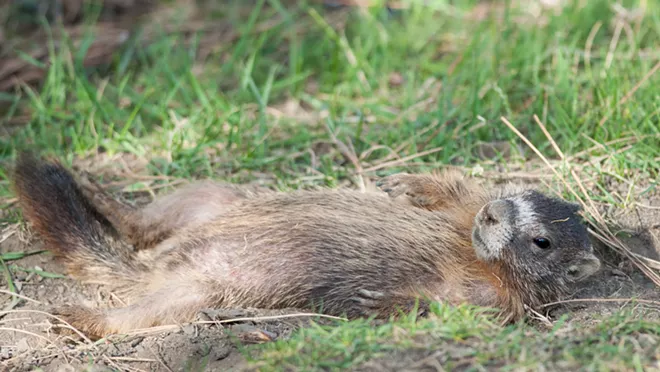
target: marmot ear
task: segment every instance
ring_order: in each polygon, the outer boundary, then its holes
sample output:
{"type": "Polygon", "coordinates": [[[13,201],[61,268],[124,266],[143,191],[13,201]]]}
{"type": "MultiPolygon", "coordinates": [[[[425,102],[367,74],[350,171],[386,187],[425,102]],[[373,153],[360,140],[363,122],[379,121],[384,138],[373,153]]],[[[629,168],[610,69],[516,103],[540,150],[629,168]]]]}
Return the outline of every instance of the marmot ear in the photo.
{"type": "Polygon", "coordinates": [[[599,270],[601,264],[599,260],[593,253],[589,252],[573,260],[570,264],[567,269],[567,276],[571,281],[576,282],[583,280],[595,273],[599,270]]]}

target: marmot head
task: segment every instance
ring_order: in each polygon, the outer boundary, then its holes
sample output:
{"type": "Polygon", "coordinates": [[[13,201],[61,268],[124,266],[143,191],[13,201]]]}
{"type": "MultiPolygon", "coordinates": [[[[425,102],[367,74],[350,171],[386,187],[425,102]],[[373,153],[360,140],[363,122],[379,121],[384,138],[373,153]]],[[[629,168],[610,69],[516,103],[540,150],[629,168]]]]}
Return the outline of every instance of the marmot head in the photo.
{"type": "Polygon", "coordinates": [[[593,248],[579,214],[580,206],[560,199],[549,197],[537,191],[528,190],[491,201],[482,207],[476,216],[472,234],[473,245],[478,257],[485,262],[498,262],[507,274],[509,280],[515,283],[534,283],[534,288],[520,288],[529,293],[531,302],[551,301],[570,283],[579,281],[595,273],[600,268],[600,262],[593,253],[593,248]]]}

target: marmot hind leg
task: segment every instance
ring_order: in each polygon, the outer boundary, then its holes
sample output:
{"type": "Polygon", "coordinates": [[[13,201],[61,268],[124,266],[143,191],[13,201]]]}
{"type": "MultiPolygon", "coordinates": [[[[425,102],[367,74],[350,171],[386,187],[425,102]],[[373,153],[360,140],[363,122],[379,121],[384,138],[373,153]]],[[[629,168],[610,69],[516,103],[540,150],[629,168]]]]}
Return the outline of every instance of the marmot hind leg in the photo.
{"type": "Polygon", "coordinates": [[[133,246],[136,251],[151,248],[170,236],[172,230],[161,220],[146,219],[141,209],[121,202],[113,197],[107,192],[94,180],[90,174],[84,173],[80,180],[80,184],[82,191],[85,196],[99,213],[105,217],[125,241],[133,246]]]}
{"type": "Polygon", "coordinates": [[[111,334],[126,333],[133,330],[171,324],[178,324],[193,321],[197,313],[202,310],[219,304],[206,294],[204,290],[196,286],[184,285],[180,283],[173,283],[170,286],[164,287],[141,298],[126,307],[101,309],[70,305],[57,307],[52,313],[62,319],[72,327],[89,337],[95,339],[101,338],[111,334]]]}
{"type": "Polygon", "coordinates": [[[134,246],[136,251],[152,248],[171,236],[176,231],[192,225],[200,225],[225,212],[237,201],[248,197],[249,192],[228,185],[205,181],[190,184],[169,194],[157,198],[142,208],[133,207],[117,200],[110,195],[88,175],[81,180],[83,192],[100,214],[104,216],[127,242],[134,246]]]}

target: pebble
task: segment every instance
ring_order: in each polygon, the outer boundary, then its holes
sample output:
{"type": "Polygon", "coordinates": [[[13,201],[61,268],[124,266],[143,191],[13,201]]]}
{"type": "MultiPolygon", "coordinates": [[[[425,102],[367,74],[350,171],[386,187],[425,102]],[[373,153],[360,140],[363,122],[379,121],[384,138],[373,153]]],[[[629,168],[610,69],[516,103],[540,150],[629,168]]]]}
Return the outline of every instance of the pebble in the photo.
{"type": "Polygon", "coordinates": [[[181,327],[183,333],[189,336],[195,335],[197,332],[195,325],[191,324],[186,324],[181,327]]]}
{"type": "Polygon", "coordinates": [[[619,276],[624,277],[627,275],[622,271],[617,269],[611,269],[611,275],[615,276],[619,276]]]}
{"type": "Polygon", "coordinates": [[[19,353],[23,353],[28,351],[31,349],[26,338],[23,338],[18,341],[16,345],[16,351],[19,353]]]}
{"type": "Polygon", "coordinates": [[[227,346],[222,346],[224,347],[217,348],[213,348],[211,352],[211,356],[213,360],[217,361],[222,360],[226,358],[230,355],[231,351],[231,347],[227,346]]]}
{"type": "Polygon", "coordinates": [[[132,349],[133,348],[137,347],[144,339],[144,337],[138,337],[132,341],[130,345],[131,345],[132,349]]]}

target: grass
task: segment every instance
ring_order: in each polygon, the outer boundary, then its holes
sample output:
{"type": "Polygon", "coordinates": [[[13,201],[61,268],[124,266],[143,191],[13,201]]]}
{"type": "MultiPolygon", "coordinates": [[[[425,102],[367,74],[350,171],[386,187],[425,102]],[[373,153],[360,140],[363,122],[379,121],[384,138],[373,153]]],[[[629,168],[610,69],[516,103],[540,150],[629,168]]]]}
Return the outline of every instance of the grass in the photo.
{"type": "MultiPolygon", "coordinates": [[[[599,203],[625,208],[656,188],[660,167],[660,75],[654,73],[660,58],[660,5],[652,1],[604,1],[569,1],[560,11],[537,11],[513,1],[492,4],[484,16],[477,1],[438,1],[393,12],[379,5],[359,12],[330,11],[304,2],[268,0],[249,5],[236,1],[205,11],[206,19],[228,27],[218,43],[209,42],[220,35],[211,28],[192,36],[148,26],[155,36],[147,46],[130,38],[107,65],[92,70],[83,66],[86,41],[77,48],[67,39],[56,49],[50,42],[51,57],[43,85],[2,94],[6,124],[27,116],[27,123],[0,136],[0,206],[14,206],[8,172],[17,152],[28,148],[57,156],[70,164],[89,159],[127,190],[165,188],[177,179],[217,178],[238,182],[257,181],[283,190],[359,182],[356,175],[377,176],[401,170],[424,171],[450,165],[463,167],[475,173],[510,169],[533,173],[530,160],[536,157],[500,120],[503,115],[545,154],[553,153],[551,145],[532,117],[536,113],[563,151],[589,180],[589,197],[599,203]],[[631,190],[642,184],[643,192],[625,192],[607,187],[613,179],[628,182],[631,190]],[[335,147],[333,136],[354,150],[359,163],[335,147]],[[482,151],[488,143],[500,150],[485,158],[482,151]]],[[[321,326],[302,329],[292,339],[265,346],[259,364],[264,368],[336,369],[384,360],[407,350],[423,359],[428,348],[441,350],[437,357],[458,368],[505,366],[530,370],[544,363],[556,363],[557,369],[585,365],[591,370],[635,368],[657,362],[658,354],[635,344],[641,335],[658,336],[658,325],[624,312],[607,318],[594,326],[565,333],[538,331],[527,325],[496,328],[477,308],[438,309],[435,318],[417,323],[405,320],[378,327],[359,321],[327,328],[321,326]]],[[[20,222],[20,214],[10,207],[2,216],[4,223],[20,222]]],[[[87,24],[94,23],[95,10],[90,8],[87,24]]]]}
{"type": "MultiPolygon", "coordinates": [[[[381,7],[372,8],[367,15],[353,14],[343,20],[344,27],[337,31],[315,10],[304,5],[279,7],[277,1],[251,8],[246,18],[222,18],[235,26],[234,43],[220,46],[203,61],[196,60],[196,42],[175,33],[162,37],[146,47],[127,45],[101,73],[84,70],[80,64],[81,52],[65,48],[53,58],[44,86],[38,91],[26,89],[14,98],[30,116],[28,124],[0,143],[0,156],[8,164],[18,150],[30,146],[69,158],[102,152],[150,155],[150,173],[178,177],[206,177],[231,174],[239,169],[274,174],[286,186],[305,175],[322,174],[317,183],[331,186],[351,170],[336,166],[337,159],[322,158],[313,170],[308,149],[317,141],[328,140],[328,127],[342,139],[350,138],[358,155],[378,144],[384,148],[371,152],[363,161],[372,163],[389,155],[392,148],[401,157],[436,147],[443,150],[415,159],[411,165],[427,169],[448,164],[469,166],[480,160],[475,153],[481,142],[515,141],[515,136],[498,120],[503,114],[546,151],[549,145],[530,117],[537,113],[566,153],[573,154],[627,136],[659,135],[656,78],[651,76],[626,103],[617,104],[658,61],[654,47],[658,41],[658,6],[649,3],[644,18],[631,24],[634,32],[630,38],[620,37],[608,65],[614,15],[607,1],[593,1],[581,8],[571,4],[556,17],[546,11],[544,27],[519,8],[500,8],[499,14],[480,22],[463,21],[474,9],[474,2],[466,1],[434,11],[419,6],[391,16],[381,7]],[[286,99],[302,104],[307,120],[275,112],[286,99]],[[264,32],[254,31],[267,21],[277,24],[264,32]],[[392,76],[402,76],[402,85],[392,86],[392,76]]],[[[634,168],[653,178],[657,176],[659,149],[657,136],[638,141],[632,150],[608,159],[607,167],[618,174],[634,168]]],[[[604,147],[604,154],[612,153],[629,143],[625,142],[604,147]]]]}
{"type": "Polygon", "coordinates": [[[319,326],[302,329],[289,340],[269,344],[259,350],[253,366],[264,371],[289,370],[303,367],[307,370],[341,370],[365,368],[380,370],[387,366],[389,370],[432,368],[439,366],[446,370],[466,369],[477,370],[500,368],[507,370],[536,370],[541,366],[554,370],[560,368],[572,370],[630,370],[652,365],[658,360],[657,344],[649,341],[660,335],[660,323],[643,320],[643,316],[625,310],[594,321],[594,325],[585,329],[569,327],[567,317],[558,318],[550,329],[540,329],[520,324],[501,328],[484,309],[470,306],[446,307],[436,306],[432,318],[423,320],[409,318],[375,327],[367,321],[354,321],[345,326],[319,326]]]}

